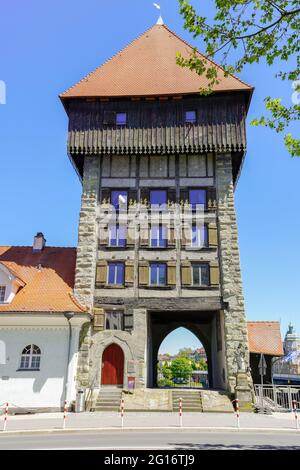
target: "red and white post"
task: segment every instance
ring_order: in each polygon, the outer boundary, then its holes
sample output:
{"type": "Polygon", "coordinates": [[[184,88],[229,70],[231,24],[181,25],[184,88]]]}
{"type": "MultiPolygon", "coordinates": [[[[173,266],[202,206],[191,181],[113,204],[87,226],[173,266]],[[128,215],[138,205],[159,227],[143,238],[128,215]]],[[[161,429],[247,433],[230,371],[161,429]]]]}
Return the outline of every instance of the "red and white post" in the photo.
{"type": "Polygon", "coordinates": [[[9,405],[8,402],[5,405],[4,420],[3,427],[3,431],[6,431],[7,422],[8,414],[9,405]]]}
{"type": "Polygon", "coordinates": [[[182,405],[182,398],[180,398],[179,403],[179,422],[181,428],[183,425],[183,420],[182,405]]]}
{"type": "Polygon", "coordinates": [[[121,404],[121,426],[123,429],[124,425],[124,400],[122,397],[121,404]]]}
{"type": "Polygon", "coordinates": [[[239,406],[239,400],[237,399],[235,400],[236,404],[236,411],[237,425],[238,430],[240,427],[240,421],[239,406]]]}
{"type": "Polygon", "coordinates": [[[293,400],[293,407],[295,422],[297,431],[299,428],[298,418],[297,409],[297,404],[296,400],[293,400]]]}
{"type": "Polygon", "coordinates": [[[66,427],[66,423],[67,411],[67,401],[65,401],[64,404],[63,419],[63,429],[67,428],[66,427]]]}

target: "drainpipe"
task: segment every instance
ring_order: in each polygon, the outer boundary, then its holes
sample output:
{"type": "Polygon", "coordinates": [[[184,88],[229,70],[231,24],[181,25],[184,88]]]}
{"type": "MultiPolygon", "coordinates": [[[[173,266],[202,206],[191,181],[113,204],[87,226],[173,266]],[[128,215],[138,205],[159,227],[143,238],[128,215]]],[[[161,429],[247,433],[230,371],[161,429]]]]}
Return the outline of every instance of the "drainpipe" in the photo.
{"type": "Polygon", "coordinates": [[[65,398],[64,397],[65,402],[67,400],[69,385],[69,379],[70,355],[71,351],[72,333],[72,327],[70,321],[73,318],[74,314],[73,312],[65,312],[64,315],[68,322],[69,332],[68,350],[67,363],[66,373],[65,388],[65,394],[64,392],[65,398]]]}

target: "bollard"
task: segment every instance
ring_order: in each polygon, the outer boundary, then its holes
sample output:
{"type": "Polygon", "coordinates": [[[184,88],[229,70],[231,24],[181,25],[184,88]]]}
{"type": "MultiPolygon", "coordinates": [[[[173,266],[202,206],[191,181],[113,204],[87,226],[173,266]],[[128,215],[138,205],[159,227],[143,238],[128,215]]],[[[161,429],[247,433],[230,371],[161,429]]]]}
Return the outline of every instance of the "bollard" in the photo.
{"type": "Polygon", "coordinates": [[[240,427],[240,423],[239,408],[239,400],[237,399],[235,400],[236,404],[236,410],[237,424],[238,430],[240,427]]]}
{"type": "Polygon", "coordinates": [[[7,431],[6,430],[7,423],[8,411],[9,406],[8,401],[5,405],[4,421],[3,427],[3,431],[7,431]]]}
{"type": "Polygon", "coordinates": [[[180,426],[181,428],[183,424],[182,419],[182,398],[180,398],[179,403],[179,412],[180,422],[180,426]]]}
{"type": "Polygon", "coordinates": [[[297,404],[296,400],[293,400],[293,408],[295,420],[296,425],[296,429],[299,429],[298,419],[297,410],[297,404]]]}
{"type": "Polygon", "coordinates": [[[67,428],[66,427],[66,423],[67,407],[67,401],[65,401],[64,404],[63,419],[63,429],[67,428]]]}
{"type": "Polygon", "coordinates": [[[121,426],[123,429],[124,423],[124,399],[122,399],[121,402],[121,426]]]}

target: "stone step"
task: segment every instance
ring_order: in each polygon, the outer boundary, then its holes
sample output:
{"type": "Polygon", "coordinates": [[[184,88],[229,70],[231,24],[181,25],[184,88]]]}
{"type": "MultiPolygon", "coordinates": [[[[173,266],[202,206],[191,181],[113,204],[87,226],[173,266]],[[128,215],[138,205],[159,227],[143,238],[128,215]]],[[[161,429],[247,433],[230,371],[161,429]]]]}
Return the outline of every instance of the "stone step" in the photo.
{"type": "Polygon", "coordinates": [[[119,411],[121,403],[122,395],[122,390],[120,389],[101,389],[97,398],[95,405],[95,411],[119,411]]]}
{"type": "Polygon", "coordinates": [[[202,412],[203,410],[202,406],[201,395],[199,391],[193,391],[173,390],[172,393],[172,408],[174,412],[179,410],[180,399],[182,399],[182,405],[183,411],[190,412],[202,412]]]}

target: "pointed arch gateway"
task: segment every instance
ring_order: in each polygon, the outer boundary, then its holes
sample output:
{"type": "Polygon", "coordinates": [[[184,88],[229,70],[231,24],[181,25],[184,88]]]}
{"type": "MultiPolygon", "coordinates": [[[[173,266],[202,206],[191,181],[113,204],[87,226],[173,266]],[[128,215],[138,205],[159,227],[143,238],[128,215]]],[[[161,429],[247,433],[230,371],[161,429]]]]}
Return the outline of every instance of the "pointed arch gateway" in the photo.
{"type": "Polygon", "coordinates": [[[108,385],[121,386],[123,385],[124,369],[124,353],[121,347],[115,343],[113,343],[108,346],[104,349],[102,356],[102,364],[101,385],[108,385]]]}

